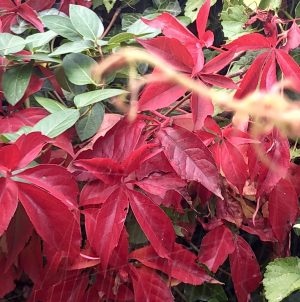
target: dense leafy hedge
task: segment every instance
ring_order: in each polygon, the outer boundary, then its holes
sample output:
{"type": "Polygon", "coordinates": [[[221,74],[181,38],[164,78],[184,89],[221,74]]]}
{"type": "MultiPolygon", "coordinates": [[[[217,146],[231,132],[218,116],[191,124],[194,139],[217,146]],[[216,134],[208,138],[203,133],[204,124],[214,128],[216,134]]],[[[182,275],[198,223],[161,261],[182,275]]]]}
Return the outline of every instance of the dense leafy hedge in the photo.
{"type": "Polygon", "coordinates": [[[0,296],[6,301],[165,301],[201,301],[214,302],[281,301],[300,288],[298,225],[300,181],[297,117],[286,114],[286,109],[298,110],[300,78],[299,57],[300,31],[299,27],[300,5],[293,1],[243,0],[206,1],[200,0],[179,1],[175,0],[132,1],[126,0],[73,1],[1,0],[0,5],[1,114],[0,121],[0,296]],[[125,46],[135,46],[148,51],[145,60],[140,60],[145,54],[132,48],[127,52],[117,52],[125,46]],[[285,103],[285,95],[292,99],[292,103],[285,103]],[[247,104],[248,112],[241,111],[247,104]]]}

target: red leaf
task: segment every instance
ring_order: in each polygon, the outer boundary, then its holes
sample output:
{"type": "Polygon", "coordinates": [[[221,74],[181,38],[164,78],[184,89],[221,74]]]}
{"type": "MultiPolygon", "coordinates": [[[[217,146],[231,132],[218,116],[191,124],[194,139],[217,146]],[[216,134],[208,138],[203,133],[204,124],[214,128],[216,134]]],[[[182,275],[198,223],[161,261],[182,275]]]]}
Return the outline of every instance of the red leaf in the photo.
{"type": "Polygon", "coordinates": [[[24,183],[18,183],[19,191],[19,198],[36,231],[47,243],[58,251],[63,251],[67,253],[67,256],[78,256],[81,242],[81,234],[78,219],[74,217],[74,216],[62,202],[46,192],[34,186],[24,183]]]}
{"type": "Polygon", "coordinates": [[[97,181],[88,182],[83,188],[80,193],[80,206],[85,206],[90,205],[101,204],[105,202],[108,198],[117,188],[118,184],[113,186],[104,184],[103,182],[96,180],[97,181]]]}
{"type": "Polygon", "coordinates": [[[105,136],[106,133],[118,122],[119,122],[122,117],[121,115],[117,114],[106,113],[104,116],[103,121],[98,131],[97,132],[89,142],[83,147],[79,150],[78,154],[83,152],[84,151],[88,150],[92,150],[93,148],[94,143],[101,137],[105,136]]]}
{"type": "Polygon", "coordinates": [[[128,234],[125,227],[122,231],[121,233],[119,242],[116,248],[113,250],[112,255],[110,258],[109,265],[115,269],[119,270],[120,273],[125,271],[126,269],[127,271],[128,259],[128,253],[129,247],[128,238],[128,234]]]}
{"type": "Polygon", "coordinates": [[[293,49],[297,48],[300,44],[300,30],[296,22],[294,21],[292,25],[288,31],[287,36],[287,41],[283,48],[281,48],[287,52],[288,52],[293,49]]]}
{"type": "Polygon", "coordinates": [[[142,21],[148,25],[155,28],[161,29],[162,33],[167,37],[170,38],[174,38],[178,40],[182,43],[185,44],[193,43],[197,44],[198,40],[183,24],[178,21],[175,17],[168,13],[164,13],[159,16],[151,20],[149,20],[142,18],[142,21]]]}
{"type": "Polygon", "coordinates": [[[163,198],[169,190],[179,190],[183,188],[187,185],[185,181],[178,177],[177,174],[173,173],[163,174],[161,175],[157,173],[158,174],[152,174],[148,177],[139,181],[136,182],[136,186],[137,185],[141,188],[147,192],[151,193],[149,194],[157,195],[163,198]]]}
{"type": "Polygon", "coordinates": [[[229,257],[232,278],[236,295],[238,299],[238,302],[248,302],[250,293],[257,289],[260,283],[261,279],[260,268],[255,256],[251,248],[245,240],[240,236],[238,236],[235,243],[235,250],[229,257]]]}
{"type": "Polygon", "coordinates": [[[233,240],[233,235],[229,229],[223,225],[214,229],[206,234],[202,240],[200,247],[198,258],[199,262],[205,264],[212,272],[216,273],[220,265],[222,265],[227,258],[229,254],[230,254],[235,250],[235,246],[233,240]]]}
{"type": "Polygon", "coordinates": [[[195,285],[200,285],[206,282],[210,282],[214,279],[207,274],[203,268],[196,264],[196,255],[191,252],[183,247],[179,244],[175,243],[174,252],[169,255],[168,259],[164,259],[159,257],[155,251],[152,246],[147,246],[134,251],[130,254],[130,258],[136,259],[146,266],[155,269],[159,270],[163,272],[171,277],[176,279],[182,282],[195,285]]]}
{"type": "Polygon", "coordinates": [[[41,21],[38,17],[37,13],[26,3],[22,3],[18,8],[17,12],[22,18],[30,23],[41,32],[45,31],[44,30],[44,27],[42,22],[41,21]]]}
{"type": "Polygon", "coordinates": [[[153,150],[153,148],[157,147],[157,144],[151,144],[149,143],[144,145],[133,151],[127,159],[123,161],[122,165],[123,164],[126,175],[128,175],[133,172],[139,169],[143,163],[149,159],[154,157],[157,154],[161,152],[161,151],[162,150],[157,148],[153,150]]]}
{"type": "Polygon", "coordinates": [[[259,83],[259,80],[264,66],[269,53],[270,52],[264,52],[256,57],[252,64],[244,76],[239,88],[235,94],[236,99],[237,98],[242,98],[249,94],[250,92],[255,91],[259,83]]]}
{"type": "Polygon", "coordinates": [[[247,223],[249,224],[247,225],[243,225],[242,224],[241,229],[249,233],[250,234],[258,236],[261,241],[270,242],[275,242],[277,241],[273,233],[269,223],[268,224],[267,219],[261,218],[263,219],[257,219],[256,217],[255,221],[255,225],[253,225],[253,223],[252,219],[248,219],[247,223]]]}
{"type": "Polygon", "coordinates": [[[4,296],[5,295],[12,291],[13,291],[16,286],[15,282],[14,281],[17,277],[13,267],[11,267],[9,271],[3,274],[6,260],[3,253],[0,250],[0,272],[1,270],[0,279],[0,285],[1,283],[0,290],[0,298],[3,298],[4,296]]]}
{"type": "Polygon", "coordinates": [[[22,101],[20,102],[24,102],[27,98],[35,93],[40,91],[43,86],[44,82],[44,79],[40,78],[34,74],[31,75],[30,81],[26,90],[22,98],[22,101]]]}
{"type": "Polygon", "coordinates": [[[85,273],[81,273],[80,271],[73,271],[71,272],[62,272],[53,278],[49,280],[48,279],[46,283],[42,283],[39,288],[33,288],[30,302],[44,301],[47,302],[58,301],[71,302],[78,301],[82,301],[85,291],[88,286],[89,280],[89,275],[85,273]]]}
{"type": "Polygon", "coordinates": [[[218,55],[205,64],[202,70],[202,73],[209,74],[214,73],[219,71],[229,64],[234,58],[235,57],[235,53],[232,51],[227,51],[218,55]]]}
{"type": "Polygon", "coordinates": [[[274,51],[270,52],[269,52],[267,57],[266,58],[264,66],[263,66],[261,75],[260,80],[260,88],[261,90],[265,90],[267,91],[271,89],[273,85],[277,82],[276,68],[276,64],[275,55],[274,51]]]}
{"type": "Polygon", "coordinates": [[[224,200],[217,199],[216,208],[216,217],[219,219],[223,219],[227,221],[237,225],[239,227],[241,226],[243,219],[243,212],[240,203],[235,199],[231,196],[226,193],[224,197],[224,200]]]}
{"type": "Polygon", "coordinates": [[[56,1],[54,0],[45,0],[41,2],[40,0],[29,0],[25,3],[28,5],[33,9],[37,11],[41,11],[44,10],[49,9],[53,6],[56,1]]]}
{"type": "Polygon", "coordinates": [[[151,53],[156,55],[164,60],[175,68],[176,70],[184,72],[191,73],[194,64],[193,59],[188,51],[183,44],[180,43],[177,39],[164,37],[156,37],[158,38],[148,39],[149,40],[138,39],[137,41],[145,48],[151,53]]]}
{"type": "Polygon", "coordinates": [[[237,86],[233,81],[233,80],[224,76],[216,74],[202,74],[201,72],[200,77],[200,79],[208,84],[220,87],[230,89],[236,89],[237,87],[237,86]]]}
{"type": "Polygon", "coordinates": [[[1,210],[0,221],[0,236],[5,232],[17,208],[18,202],[18,188],[14,182],[8,178],[0,178],[0,206],[1,210]]]}
{"type": "Polygon", "coordinates": [[[16,175],[17,176],[32,183],[37,186],[43,188],[56,198],[60,200],[70,209],[77,209],[77,197],[79,193],[77,184],[72,174],[68,172],[65,168],[60,166],[48,164],[41,164],[35,167],[30,168],[16,175]]]}
{"type": "Polygon", "coordinates": [[[37,284],[42,281],[43,273],[43,257],[41,249],[42,246],[40,237],[35,233],[34,233],[29,243],[24,249],[21,253],[19,258],[20,264],[20,266],[33,282],[37,284]]]}
{"type": "Polygon", "coordinates": [[[21,127],[26,126],[32,126],[36,124],[36,123],[47,115],[47,111],[42,108],[26,108],[26,109],[19,110],[21,111],[11,113],[9,116],[0,118],[0,133],[5,133],[14,132],[18,131],[21,127]]]}
{"type": "MultiPolygon", "coordinates": [[[[272,189],[278,182],[281,178],[286,176],[290,163],[290,159],[289,144],[288,139],[281,134],[278,129],[274,129],[270,135],[264,138],[270,141],[271,145],[268,149],[268,151],[266,155],[269,161],[268,165],[261,163],[258,175],[257,192],[257,196],[269,193],[272,189]]],[[[256,158],[258,153],[255,153],[256,158]]]]}
{"type": "Polygon", "coordinates": [[[219,185],[219,176],[212,155],[205,145],[199,140],[197,136],[183,128],[176,126],[172,127],[167,127],[159,131],[157,135],[164,149],[164,152],[170,163],[173,168],[180,177],[189,181],[193,180],[199,182],[209,190],[218,196],[222,197],[219,185]]]}
{"type": "Polygon", "coordinates": [[[197,30],[199,39],[203,39],[208,19],[210,8],[211,3],[210,0],[206,0],[201,7],[198,13],[196,21],[197,30]]]}
{"type": "Polygon", "coordinates": [[[238,188],[240,194],[242,195],[243,191],[243,188],[248,177],[247,166],[244,159],[242,155],[237,148],[228,141],[224,140],[219,144],[220,152],[220,162],[221,168],[225,176],[229,183],[230,183],[238,188]]]}
{"type": "Polygon", "coordinates": [[[135,301],[140,301],[163,302],[170,302],[174,301],[170,288],[166,284],[154,271],[144,268],[137,268],[131,265],[131,275],[133,283],[135,301]]]}
{"type": "Polygon", "coordinates": [[[278,240],[283,243],[286,238],[288,234],[298,215],[298,199],[297,194],[292,184],[287,180],[281,179],[274,188],[270,194],[268,206],[269,210],[269,218],[270,222],[273,232],[278,240]]]}
{"type": "Polygon", "coordinates": [[[25,246],[26,243],[29,239],[33,229],[32,225],[29,220],[22,206],[19,205],[10,223],[6,233],[6,243],[8,252],[7,256],[6,265],[5,271],[10,268],[15,261],[19,254],[25,246]]]}
{"type": "Polygon", "coordinates": [[[236,52],[254,50],[258,50],[266,48],[271,48],[272,46],[267,38],[260,34],[256,33],[249,33],[251,34],[246,34],[236,39],[232,42],[223,46],[227,49],[229,50],[233,50],[236,52]]]}
{"type": "Polygon", "coordinates": [[[214,111],[214,107],[210,99],[202,97],[198,95],[193,93],[191,99],[191,107],[194,125],[194,129],[195,131],[200,130],[203,126],[204,122],[207,117],[207,116],[212,115],[214,111]]]}
{"type": "Polygon", "coordinates": [[[298,84],[300,81],[300,67],[290,55],[284,51],[280,49],[276,49],[276,58],[280,68],[286,79],[289,79],[295,82],[295,88],[299,89],[298,84]]]}
{"type": "Polygon", "coordinates": [[[162,209],[161,209],[155,204],[147,197],[143,194],[137,191],[128,190],[127,192],[130,203],[131,208],[135,216],[138,223],[153,247],[159,256],[166,259],[173,250],[175,239],[175,234],[171,220],[167,216],[162,209]]]}
{"type": "Polygon", "coordinates": [[[48,141],[49,139],[45,136],[43,135],[39,132],[33,132],[26,135],[25,134],[19,137],[15,144],[18,148],[20,150],[20,154],[21,158],[18,164],[17,168],[23,168],[25,167],[38,157],[39,154],[44,146],[48,141]]]}
{"type": "Polygon", "coordinates": [[[0,170],[5,171],[11,171],[17,168],[18,164],[21,159],[21,156],[19,148],[14,144],[12,145],[7,145],[0,148],[0,170]]]}
{"type": "Polygon", "coordinates": [[[164,82],[159,82],[155,83],[152,83],[146,86],[142,92],[138,103],[138,107],[140,111],[150,110],[154,110],[162,108],[167,107],[173,103],[179,98],[186,92],[186,88],[180,86],[176,84],[164,82]]]}
{"type": "Polygon", "coordinates": [[[105,184],[109,184],[112,185],[120,182],[120,179],[125,175],[122,166],[118,163],[111,159],[107,158],[94,158],[90,159],[84,159],[75,161],[74,165],[83,168],[88,171],[95,177],[99,179],[105,183],[105,184]]]}
{"type": "Polygon", "coordinates": [[[101,266],[103,270],[106,270],[110,258],[113,250],[118,244],[120,239],[121,233],[123,229],[128,210],[128,198],[122,188],[121,188],[114,191],[108,199],[99,210],[86,210],[85,214],[86,220],[87,237],[92,247],[100,258],[101,262],[101,266]]]}
{"type": "Polygon", "coordinates": [[[12,0],[2,0],[1,3],[1,4],[0,8],[4,10],[8,10],[13,9],[16,7],[12,0]]]}
{"type": "Polygon", "coordinates": [[[298,196],[300,196],[300,166],[292,162],[291,161],[288,171],[287,179],[293,184],[294,188],[296,191],[298,196]]]}
{"type": "Polygon", "coordinates": [[[127,158],[139,145],[141,137],[145,124],[145,122],[138,118],[133,122],[129,121],[125,116],[123,119],[118,122],[115,126],[108,131],[104,137],[101,137],[94,143],[93,150],[89,150],[82,152],[78,155],[77,159],[89,158],[93,158],[97,157],[102,158],[109,158],[117,162],[120,162],[127,158]]]}

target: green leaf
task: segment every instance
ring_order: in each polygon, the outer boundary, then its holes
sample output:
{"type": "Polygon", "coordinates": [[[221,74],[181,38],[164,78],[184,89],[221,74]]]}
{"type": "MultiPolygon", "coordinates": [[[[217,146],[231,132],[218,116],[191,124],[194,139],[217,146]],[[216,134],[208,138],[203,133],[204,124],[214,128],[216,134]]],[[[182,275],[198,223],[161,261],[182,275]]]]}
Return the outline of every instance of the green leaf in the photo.
{"type": "Polygon", "coordinates": [[[299,2],[296,7],[295,10],[295,16],[296,18],[300,18],[300,2],[299,2]]]}
{"type": "Polygon", "coordinates": [[[288,258],[277,259],[272,262],[268,264],[264,277],[263,283],[265,291],[265,295],[268,301],[269,302],[279,302],[281,301],[295,291],[300,289],[300,259],[296,257],[286,257],[288,258]]]}
{"type": "Polygon", "coordinates": [[[248,18],[246,13],[245,12],[245,7],[240,5],[236,5],[236,6],[229,7],[229,8],[221,13],[221,19],[222,19],[221,23],[223,28],[224,36],[227,37],[227,41],[231,41],[251,31],[250,29],[245,30],[243,27],[246,22],[247,22],[248,18]]]}
{"type": "Polygon", "coordinates": [[[90,138],[94,135],[95,135],[97,131],[102,123],[105,111],[104,108],[103,104],[99,103],[98,103],[93,106],[90,109],[85,115],[78,120],[75,126],[76,128],[77,133],[81,141],[83,141],[90,138]]]}
{"type": "Polygon", "coordinates": [[[9,33],[0,33],[0,56],[6,56],[6,55],[15,53],[20,51],[23,50],[26,44],[26,41],[22,38],[18,36],[13,35],[9,33]]]}
{"type": "Polygon", "coordinates": [[[70,19],[75,29],[85,38],[90,40],[95,41],[101,36],[104,31],[104,28],[102,22],[99,18],[96,13],[95,13],[91,10],[83,6],[77,5],[73,5],[71,4],[69,9],[70,13],[70,19]]]}
{"type": "Polygon", "coordinates": [[[96,63],[91,57],[78,53],[79,54],[74,53],[68,55],[64,57],[63,62],[63,66],[66,76],[71,83],[78,85],[92,84],[96,84],[92,76],[92,68],[96,63]]]}
{"type": "Polygon", "coordinates": [[[159,13],[163,12],[167,12],[175,16],[179,15],[181,13],[181,9],[180,4],[178,0],[153,0],[154,3],[157,8],[149,11],[149,9],[147,9],[144,13],[145,15],[146,11],[148,14],[150,11],[159,13]]]}
{"type": "Polygon", "coordinates": [[[75,109],[65,109],[67,110],[63,110],[52,113],[38,122],[38,123],[34,125],[32,131],[38,131],[47,136],[51,138],[57,137],[57,136],[61,134],[74,125],[79,118],[80,114],[79,115],[79,110],[75,109]]]}
{"type": "Polygon", "coordinates": [[[108,13],[109,13],[114,6],[116,2],[116,0],[103,0],[103,3],[108,13]]]}
{"type": "Polygon", "coordinates": [[[41,33],[38,33],[31,35],[26,38],[26,42],[28,46],[32,49],[35,49],[40,47],[48,43],[54,38],[57,36],[57,35],[58,34],[51,30],[41,33]]]}
{"type": "Polygon", "coordinates": [[[32,64],[27,64],[25,65],[13,67],[5,72],[2,79],[2,84],[4,95],[9,104],[14,105],[19,101],[20,101],[24,94],[27,88],[31,77],[32,71],[32,64]]]}
{"type": "MultiPolygon", "coordinates": [[[[127,28],[127,33],[129,33],[133,34],[137,36],[144,35],[144,37],[149,38],[151,38],[157,36],[160,32],[160,30],[149,26],[146,24],[140,19],[136,21],[131,25],[127,28]]],[[[150,14],[152,15],[147,15],[143,17],[146,19],[152,19],[157,16],[159,15],[157,14],[150,14]]]]}
{"type": "Polygon", "coordinates": [[[62,45],[55,49],[56,50],[49,55],[50,56],[56,56],[69,53],[79,53],[94,46],[93,42],[88,40],[82,40],[80,41],[68,42],[62,45]]]}
{"type": "MultiPolygon", "coordinates": [[[[185,5],[184,14],[185,16],[190,18],[192,23],[193,22],[197,19],[196,18],[198,13],[200,9],[205,1],[206,0],[187,0],[186,4],[185,5]]],[[[216,0],[212,0],[211,2],[211,6],[215,4],[216,2],[216,0]]]]}
{"type": "Polygon", "coordinates": [[[74,99],[74,102],[77,108],[83,107],[102,101],[107,99],[113,97],[123,94],[128,93],[127,91],[119,89],[104,89],[102,90],[98,90],[92,91],[77,95],[74,99]]]}
{"type": "MultiPolygon", "coordinates": [[[[280,8],[282,1],[283,0],[261,0],[259,4],[259,8],[262,9],[274,10],[278,10],[280,8]]],[[[250,0],[246,1],[248,2],[252,1],[250,0]]]]}
{"type": "Polygon", "coordinates": [[[59,111],[69,109],[62,104],[52,99],[38,96],[35,96],[35,100],[44,108],[49,112],[52,113],[57,112],[59,111]]]}
{"type": "Polygon", "coordinates": [[[28,55],[20,55],[16,56],[16,58],[25,59],[30,59],[38,61],[47,62],[62,63],[62,60],[55,58],[50,58],[47,54],[41,53],[34,53],[36,54],[28,55]]]}
{"type": "Polygon", "coordinates": [[[63,37],[71,41],[75,41],[82,40],[82,36],[77,32],[72,23],[68,17],[59,16],[51,15],[47,15],[42,17],[41,18],[45,26],[54,32],[63,37]]]}
{"type": "Polygon", "coordinates": [[[136,35],[135,35],[131,33],[122,32],[114,36],[108,41],[108,45],[119,45],[120,43],[128,41],[136,38],[136,35]]]}

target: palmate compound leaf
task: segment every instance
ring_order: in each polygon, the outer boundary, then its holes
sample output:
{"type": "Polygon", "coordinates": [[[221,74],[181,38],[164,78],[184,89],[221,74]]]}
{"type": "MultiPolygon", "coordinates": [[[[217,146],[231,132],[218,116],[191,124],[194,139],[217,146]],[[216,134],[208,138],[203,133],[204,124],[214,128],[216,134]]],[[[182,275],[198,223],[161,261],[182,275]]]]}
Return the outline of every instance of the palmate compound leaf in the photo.
{"type": "Polygon", "coordinates": [[[272,262],[267,265],[266,271],[264,275],[263,283],[266,297],[269,302],[279,302],[281,301],[295,291],[300,289],[300,259],[296,257],[288,257],[281,259],[276,259],[272,262]]]}
{"type": "Polygon", "coordinates": [[[157,134],[163,148],[163,151],[173,168],[180,177],[189,181],[195,181],[199,182],[210,191],[222,198],[219,183],[219,176],[212,155],[208,149],[196,135],[183,128],[176,126],[171,127],[167,127],[159,131],[157,134]]]}

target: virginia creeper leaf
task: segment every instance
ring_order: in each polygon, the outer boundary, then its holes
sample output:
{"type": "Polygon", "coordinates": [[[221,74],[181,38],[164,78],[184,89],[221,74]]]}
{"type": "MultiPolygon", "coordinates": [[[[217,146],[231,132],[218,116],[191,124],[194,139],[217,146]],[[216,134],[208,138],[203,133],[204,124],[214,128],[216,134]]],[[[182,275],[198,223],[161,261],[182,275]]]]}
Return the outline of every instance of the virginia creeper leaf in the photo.
{"type": "Polygon", "coordinates": [[[216,273],[220,265],[222,265],[227,258],[229,254],[230,254],[235,250],[235,246],[233,240],[233,235],[229,229],[223,225],[212,230],[205,235],[201,242],[198,258],[199,262],[205,264],[212,272],[216,273]]]}
{"type": "Polygon", "coordinates": [[[219,185],[219,176],[214,161],[210,152],[204,144],[199,140],[197,136],[181,127],[175,126],[173,127],[167,127],[158,132],[157,135],[161,143],[163,150],[171,165],[178,175],[182,178],[191,181],[193,180],[199,182],[209,190],[218,196],[222,197],[219,185]]]}

